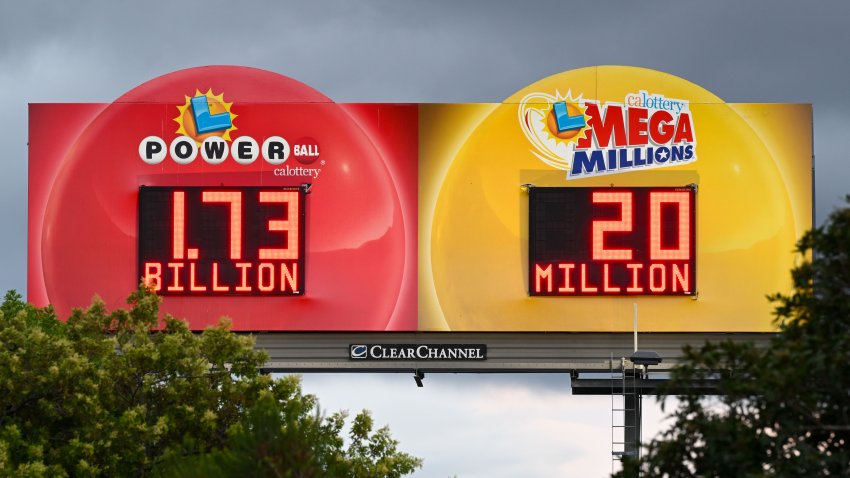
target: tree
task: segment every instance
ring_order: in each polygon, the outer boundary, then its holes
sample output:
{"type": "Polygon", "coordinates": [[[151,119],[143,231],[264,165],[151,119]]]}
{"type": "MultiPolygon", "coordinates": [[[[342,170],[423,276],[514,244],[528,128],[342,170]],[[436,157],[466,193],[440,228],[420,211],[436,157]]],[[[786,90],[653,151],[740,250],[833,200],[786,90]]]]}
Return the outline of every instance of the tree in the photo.
{"type": "Polygon", "coordinates": [[[247,413],[245,419],[230,429],[225,446],[195,458],[176,461],[165,469],[167,475],[172,476],[223,478],[234,476],[269,477],[326,477],[369,478],[376,477],[397,478],[411,473],[420,466],[421,461],[397,450],[397,441],[391,438],[387,426],[372,433],[373,422],[367,411],[356,416],[351,427],[349,448],[345,449],[341,438],[346,416],[344,412],[333,414],[328,420],[322,420],[317,412],[312,416],[306,415],[309,409],[292,410],[292,400],[285,405],[266,394],[247,413]]]}
{"type": "Polygon", "coordinates": [[[679,406],[671,415],[673,422],[669,429],[646,445],[646,453],[641,462],[627,460],[618,476],[796,476],[850,476],[850,297],[850,211],[849,207],[834,211],[825,224],[806,233],[795,246],[801,262],[792,270],[793,292],[789,295],[775,294],[768,297],[774,304],[778,332],[766,348],[758,348],[750,343],[736,344],[729,341],[684,349],[685,359],[673,372],[669,387],[677,388],[720,372],[719,387],[722,394],[715,397],[705,397],[692,393],[679,396],[679,406]]]}
{"type": "Polygon", "coordinates": [[[184,322],[167,315],[159,319],[160,298],[142,286],[127,299],[131,309],[108,312],[98,298],[87,310],[75,310],[66,323],[57,320],[52,308],[38,308],[23,302],[18,294],[9,291],[0,307],[0,476],[161,476],[178,474],[185,464],[203,464],[208,474],[258,476],[357,476],[394,477],[411,473],[422,461],[398,450],[386,427],[372,434],[370,415],[365,411],[354,418],[351,447],[345,448],[341,433],[346,420],[343,413],[322,417],[315,397],[303,394],[297,377],[274,379],[261,371],[268,355],[253,349],[253,339],[230,332],[228,320],[199,334],[192,333],[184,322]],[[369,443],[369,453],[362,453],[357,443],[369,443]]]}

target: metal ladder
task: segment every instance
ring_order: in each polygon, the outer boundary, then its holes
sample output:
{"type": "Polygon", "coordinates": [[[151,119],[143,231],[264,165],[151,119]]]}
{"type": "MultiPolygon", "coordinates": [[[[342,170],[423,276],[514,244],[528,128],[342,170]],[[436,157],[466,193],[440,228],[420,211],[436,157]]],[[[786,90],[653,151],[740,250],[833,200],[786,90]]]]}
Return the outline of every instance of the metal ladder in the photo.
{"type": "Polygon", "coordinates": [[[637,388],[638,371],[633,363],[624,358],[620,359],[619,367],[614,369],[613,354],[609,363],[609,371],[611,379],[611,438],[612,472],[613,474],[615,462],[621,461],[624,456],[638,457],[640,444],[640,399],[637,388]]]}

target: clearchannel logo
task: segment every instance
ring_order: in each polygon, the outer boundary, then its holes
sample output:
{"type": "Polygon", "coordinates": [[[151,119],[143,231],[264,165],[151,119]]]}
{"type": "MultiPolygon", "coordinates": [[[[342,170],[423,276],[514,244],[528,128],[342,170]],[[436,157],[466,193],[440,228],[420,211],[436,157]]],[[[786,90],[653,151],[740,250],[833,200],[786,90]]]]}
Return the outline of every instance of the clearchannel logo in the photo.
{"type": "MultiPolygon", "coordinates": [[[[234,122],[238,116],[233,110],[233,102],[225,102],[223,93],[215,95],[210,88],[205,94],[196,89],[194,97],[185,96],[185,102],[177,107],[178,115],[172,120],[177,123],[176,136],[169,143],[157,136],[144,137],[139,144],[138,153],[143,162],[152,165],[161,164],[168,156],[175,162],[182,165],[190,164],[200,156],[207,164],[218,165],[231,158],[238,164],[247,165],[254,163],[261,155],[268,164],[281,165],[287,161],[292,153],[300,163],[308,166],[319,158],[319,145],[311,138],[301,138],[292,148],[285,138],[275,135],[264,139],[261,146],[252,136],[243,135],[232,139],[230,134],[238,128],[234,122]]],[[[275,176],[317,176],[321,168],[290,167],[274,169],[275,176]]]]}
{"type": "Polygon", "coordinates": [[[487,348],[485,344],[351,344],[349,348],[349,359],[354,360],[393,361],[427,361],[431,360],[446,361],[466,361],[487,360],[487,348]]]}
{"type": "Polygon", "coordinates": [[[364,359],[368,357],[368,345],[357,344],[359,345],[350,345],[350,359],[364,359]]]}

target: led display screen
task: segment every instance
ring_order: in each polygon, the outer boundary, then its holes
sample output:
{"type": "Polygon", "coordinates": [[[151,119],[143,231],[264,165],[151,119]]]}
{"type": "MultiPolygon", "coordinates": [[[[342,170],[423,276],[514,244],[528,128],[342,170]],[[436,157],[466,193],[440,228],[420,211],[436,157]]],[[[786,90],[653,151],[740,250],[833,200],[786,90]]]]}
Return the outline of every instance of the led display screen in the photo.
{"type": "Polygon", "coordinates": [[[693,295],[696,289],[695,248],[695,188],[664,188],[658,187],[600,188],[532,187],[529,191],[529,294],[535,296],[661,295],[693,295]]]}
{"type": "Polygon", "coordinates": [[[139,275],[161,295],[300,295],[304,293],[304,228],[305,218],[304,191],[298,187],[141,187],[139,191],[138,256],[139,275]]]}

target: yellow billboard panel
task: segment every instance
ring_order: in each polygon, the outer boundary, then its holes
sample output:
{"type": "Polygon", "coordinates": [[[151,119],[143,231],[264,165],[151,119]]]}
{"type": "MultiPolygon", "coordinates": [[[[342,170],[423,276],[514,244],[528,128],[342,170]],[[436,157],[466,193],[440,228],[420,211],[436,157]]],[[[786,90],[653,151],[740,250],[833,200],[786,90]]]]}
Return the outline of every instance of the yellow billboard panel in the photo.
{"type": "MultiPolygon", "coordinates": [[[[631,331],[633,304],[639,309],[641,332],[773,331],[772,308],[764,295],[789,290],[794,241],[812,225],[812,114],[810,105],[727,103],[701,87],[671,75],[634,67],[605,66],[585,68],[554,75],[524,88],[500,104],[420,105],[419,198],[419,331],[631,331]],[[530,263],[530,222],[530,188],[589,188],[586,202],[574,205],[579,222],[563,224],[564,237],[575,234],[587,254],[587,260],[558,259],[546,264],[530,263]],[[671,209],[661,188],[692,188],[694,226],[677,221],[679,231],[663,232],[658,217],[686,213],[682,202],[671,209]],[[675,260],[688,233],[695,237],[687,264],[675,260]],[[634,199],[640,187],[650,199],[634,199]],[[623,275],[620,286],[608,276],[623,275]]],[[[557,215],[572,205],[559,202],[557,215]]]]}

